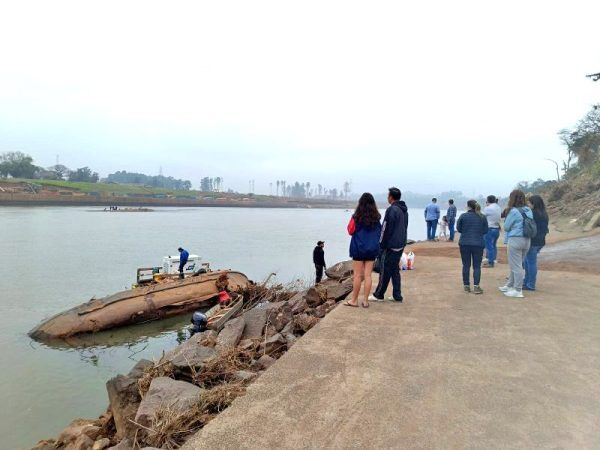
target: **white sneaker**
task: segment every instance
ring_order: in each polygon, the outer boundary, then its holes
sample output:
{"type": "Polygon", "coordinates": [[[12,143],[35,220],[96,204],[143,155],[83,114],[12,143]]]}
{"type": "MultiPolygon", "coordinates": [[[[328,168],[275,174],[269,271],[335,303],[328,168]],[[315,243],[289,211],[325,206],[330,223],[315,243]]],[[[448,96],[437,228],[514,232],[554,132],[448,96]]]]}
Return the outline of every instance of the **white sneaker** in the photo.
{"type": "Polygon", "coordinates": [[[504,291],[504,295],[508,297],[519,298],[524,298],[524,296],[522,292],[522,290],[511,289],[505,292],[504,291]]]}
{"type": "Polygon", "coordinates": [[[512,289],[513,289],[513,288],[506,285],[504,286],[502,286],[498,288],[501,292],[506,292],[512,289]]]}
{"type": "Polygon", "coordinates": [[[368,300],[370,301],[383,302],[384,300],[385,299],[380,299],[376,297],[373,295],[369,295],[368,300]]]}

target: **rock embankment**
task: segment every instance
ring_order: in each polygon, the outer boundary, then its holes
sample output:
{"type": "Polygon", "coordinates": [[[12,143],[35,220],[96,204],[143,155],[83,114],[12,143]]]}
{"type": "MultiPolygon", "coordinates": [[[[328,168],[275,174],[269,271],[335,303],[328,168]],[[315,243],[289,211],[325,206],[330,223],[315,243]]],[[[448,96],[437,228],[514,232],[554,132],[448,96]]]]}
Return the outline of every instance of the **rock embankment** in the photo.
{"type": "Polygon", "coordinates": [[[54,439],[39,441],[34,450],[130,450],[134,448],[177,448],[193,433],[230,405],[235,398],[244,394],[245,388],[266,370],[352,290],[351,262],[343,262],[326,271],[328,278],[321,283],[301,292],[290,291],[281,286],[269,287],[252,285],[244,291],[244,308],[227,322],[220,332],[209,330],[195,335],[177,347],[167,352],[157,361],[140,360],[127,375],[118,375],[106,383],[109,405],[105,414],[94,420],[76,419],[54,439]]]}

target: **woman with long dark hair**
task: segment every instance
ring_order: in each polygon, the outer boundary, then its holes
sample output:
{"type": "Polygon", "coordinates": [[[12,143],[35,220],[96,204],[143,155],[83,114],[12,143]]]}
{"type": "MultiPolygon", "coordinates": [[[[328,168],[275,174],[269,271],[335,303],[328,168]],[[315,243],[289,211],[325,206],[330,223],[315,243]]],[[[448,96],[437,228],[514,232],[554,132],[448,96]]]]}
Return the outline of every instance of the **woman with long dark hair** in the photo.
{"type": "Polygon", "coordinates": [[[526,197],[522,190],[513,190],[510,195],[506,211],[507,211],[504,227],[505,235],[505,241],[507,248],[508,261],[510,269],[508,279],[505,285],[499,288],[507,297],[523,298],[522,288],[525,272],[523,267],[525,258],[530,247],[531,238],[527,236],[525,222],[527,218],[533,220],[533,214],[530,208],[526,204],[526,197]]]}
{"type": "Polygon", "coordinates": [[[352,236],[350,244],[350,256],[353,260],[353,286],[352,299],[344,303],[348,306],[358,307],[358,299],[362,283],[364,279],[364,298],[361,305],[365,308],[369,306],[368,301],[372,285],[372,276],[373,264],[379,253],[379,242],[381,234],[381,226],[380,221],[381,217],[372,194],[368,193],[363,193],[359,200],[357,207],[347,227],[348,233],[352,236]]]}
{"type": "Polygon", "coordinates": [[[473,267],[473,276],[474,286],[473,293],[478,294],[484,293],[480,286],[481,268],[485,244],[484,237],[488,230],[488,223],[486,217],[481,212],[481,208],[476,200],[469,200],[467,203],[468,211],[460,216],[457,223],[457,230],[460,234],[459,245],[462,262],[462,274],[464,291],[468,293],[471,292],[470,283],[470,272],[471,264],[473,267]]]}
{"type": "Polygon", "coordinates": [[[536,287],[537,273],[537,258],[540,251],[545,245],[545,237],[549,230],[549,219],[543,199],[538,195],[532,195],[529,199],[537,229],[537,233],[531,240],[531,245],[524,261],[525,275],[523,286],[523,290],[535,291],[536,287]]]}

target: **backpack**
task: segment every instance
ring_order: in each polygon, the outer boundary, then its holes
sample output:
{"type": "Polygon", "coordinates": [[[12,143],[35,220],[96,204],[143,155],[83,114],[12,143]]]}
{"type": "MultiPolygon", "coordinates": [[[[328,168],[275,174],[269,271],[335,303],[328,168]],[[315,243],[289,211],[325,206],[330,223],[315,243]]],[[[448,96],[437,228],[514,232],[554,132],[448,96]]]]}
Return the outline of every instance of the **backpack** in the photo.
{"type": "Polygon", "coordinates": [[[534,219],[530,218],[525,214],[521,208],[518,208],[518,210],[522,216],[523,220],[523,233],[524,237],[529,238],[534,238],[537,233],[537,225],[534,219]]]}

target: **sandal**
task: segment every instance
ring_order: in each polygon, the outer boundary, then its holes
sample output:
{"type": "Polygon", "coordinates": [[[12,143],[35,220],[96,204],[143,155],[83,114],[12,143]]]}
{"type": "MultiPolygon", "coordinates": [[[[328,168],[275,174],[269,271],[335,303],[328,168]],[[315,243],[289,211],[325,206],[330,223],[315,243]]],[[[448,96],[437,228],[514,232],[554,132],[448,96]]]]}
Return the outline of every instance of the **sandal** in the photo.
{"type": "Polygon", "coordinates": [[[358,305],[355,305],[348,302],[350,301],[345,301],[343,304],[346,306],[357,308],[358,308],[358,305]]]}
{"type": "Polygon", "coordinates": [[[364,304],[363,302],[362,307],[365,308],[369,308],[369,303],[364,304]]]}

